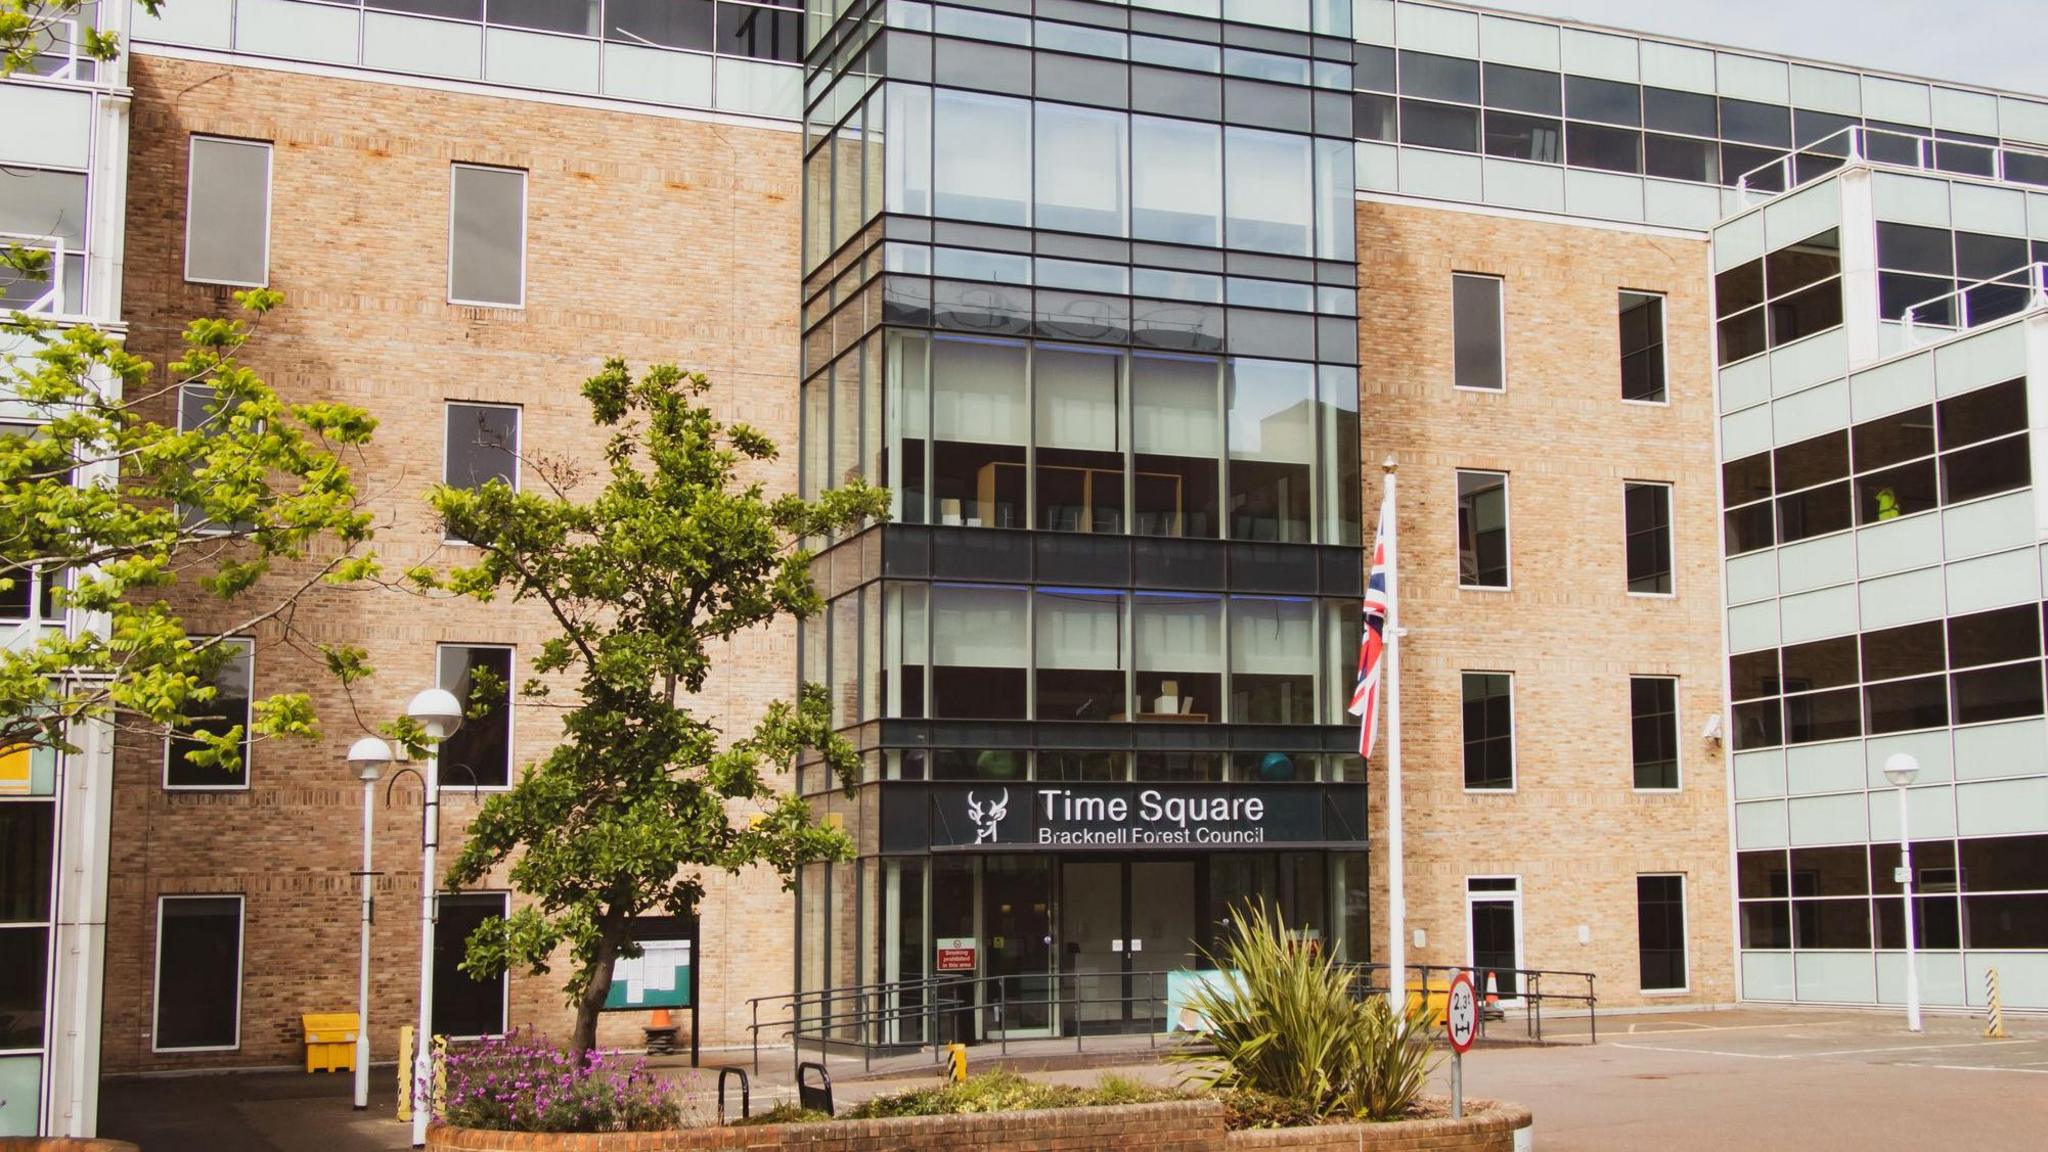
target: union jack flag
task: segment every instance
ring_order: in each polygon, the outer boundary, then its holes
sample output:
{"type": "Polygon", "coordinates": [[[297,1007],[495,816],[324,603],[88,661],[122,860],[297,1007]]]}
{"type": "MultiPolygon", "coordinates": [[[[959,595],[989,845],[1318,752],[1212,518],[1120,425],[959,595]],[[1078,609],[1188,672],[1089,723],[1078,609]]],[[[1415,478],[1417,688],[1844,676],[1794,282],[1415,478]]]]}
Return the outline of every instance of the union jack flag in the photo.
{"type": "Polygon", "coordinates": [[[1389,572],[1394,561],[1391,535],[1394,513],[1393,503],[1390,497],[1383,503],[1375,536],[1370,573],[1363,602],[1363,623],[1357,677],[1348,712],[1361,717],[1359,750],[1362,757],[1370,758],[1375,743],[1378,699],[1385,648],[1385,627],[1391,603],[1388,591],[1389,572]]]}

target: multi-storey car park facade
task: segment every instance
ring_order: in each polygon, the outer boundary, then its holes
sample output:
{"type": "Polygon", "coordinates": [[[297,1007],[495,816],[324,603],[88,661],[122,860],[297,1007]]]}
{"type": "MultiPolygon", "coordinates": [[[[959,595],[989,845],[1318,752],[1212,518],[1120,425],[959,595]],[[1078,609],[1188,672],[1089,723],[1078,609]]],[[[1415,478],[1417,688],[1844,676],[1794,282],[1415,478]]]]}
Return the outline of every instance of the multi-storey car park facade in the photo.
{"type": "MultiPolygon", "coordinates": [[[[377,501],[386,563],[461,562],[423,502],[427,482],[518,481],[525,459],[598,450],[571,386],[611,353],[705,369],[721,408],[785,445],[763,480],[809,493],[860,475],[893,491],[891,522],[817,545],[824,614],[735,640],[697,708],[739,726],[802,679],[826,684],[867,765],[850,799],[801,763],[789,780],[857,841],[855,861],[804,870],[793,898],[758,874],[713,883],[697,958],[706,1045],[745,1042],[749,999],[968,972],[1007,1009],[940,1025],[1015,1036],[1156,1026],[1146,972],[1194,965],[1237,899],[1271,899],[1303,938],[1350,960],[1385,959],[1384,774],[1360,762],[1348,716],[1362,564],[1383,459],[1399,480],[1409,961],[1595,972],[1602,1007],[1768,1001],[1898,1003],[1904,956],[1885,758],[1909,750],[1923,767],[1909,808],[1928,1002],[1974,1005],[1993,966],[2012,1006],[2048,1006],[2039,550],[2030,411],[2038,316],[2021,274],[2048,227],[2048,100],[1447,5],[1368,0],[996,0],[791,6],[728,0],[172,0],[162,21],[135,14],[125,61],[9,81],[0,230],[65,249],[63,291],[7,302],[94,321],[163,359],[183,322],[255,283],[286,293],[249,357],[286,395],[364,404],[383,422],[358,476],[377,501]]],[[[299,1013],[352,1006],[355,912],[358,790],[341,761],[349,706],[306,661],[258,632],[229,689],[314,691],[331,730],[321,746],[259,745],[235,780],[198,774],[162,741],[0,773],[1,1132],[91,1131],[94,1075],[294,1063],[299,1013]]],[[[354,704],[374,720],[480,666],[522,678],[545,621],[499,607],[325,593],[301,610],[331,637],[366,645],[380,676],[354,704]]],[[[457,1035],[567,1026],[554,978],[474,982],[452,969],[462,933],[512,898],[497,888],[442,899],[438,1029],[457,1035]]],[[[501,788],[554,737],[548,717],[506,701],[447,750],[452,781],[501,788]]],[[[385,911],[375,926],[371,1027],[380,1059],[416,1008],[413,922],[385,911]]],[[[417,900],[418,788],[399,783],[375,823],[383,909],[417,900]]],[[[918,1041],[928,1022],[904,1011],[885,1041],[918,1041]]],[[[481,795],[446,800],[450,842],[481,795]]],[[[640,1018],[616,1016],[605,1038],[635,1043],[640,1018]]],[[[31,592],[16,633],[46,626],[31,592]]],[[[195,632],[227,624],[194,601],[195,632]]]]}

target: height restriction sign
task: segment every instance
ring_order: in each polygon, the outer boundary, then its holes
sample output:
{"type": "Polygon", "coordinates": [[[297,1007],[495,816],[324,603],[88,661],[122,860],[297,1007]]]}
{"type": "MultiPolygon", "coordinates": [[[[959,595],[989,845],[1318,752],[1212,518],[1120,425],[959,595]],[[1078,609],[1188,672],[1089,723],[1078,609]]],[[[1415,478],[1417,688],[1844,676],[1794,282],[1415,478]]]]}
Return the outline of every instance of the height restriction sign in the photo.
{"type": "Polygon", "coordinates": [[[1461,1055],[1472,1046],[1476,1037],[1479,1015],[1476,993],[1469,973],[1460,971],[1453,978],[1448,993],[1446,1011],[1446,1025],[1451,1046],[1461,1055]]]}

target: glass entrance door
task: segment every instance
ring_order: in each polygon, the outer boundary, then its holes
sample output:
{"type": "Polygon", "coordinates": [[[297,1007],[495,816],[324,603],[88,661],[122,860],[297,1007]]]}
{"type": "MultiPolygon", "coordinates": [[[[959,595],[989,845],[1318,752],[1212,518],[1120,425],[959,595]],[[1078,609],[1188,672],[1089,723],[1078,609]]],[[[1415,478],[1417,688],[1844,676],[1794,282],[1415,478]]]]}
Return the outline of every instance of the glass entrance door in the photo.
{"type": "Polygon", "coordinates": [[[1196,863],[1191,860],[1160,861],[1135,861],[1129,864],[1130,928],[1126,943],[1127,1003],[1126,1021],[1149,1030],[1165,1030],[1166,971],[1200,968],[1196,906],[1196,863]]]}
{"type": "Polygon", "coordinates": [[[984,868],[981,906],[982,934],[988,945],[983,975],[996,978],[982,995],[990,1030],[1012,1037],[1051,1035],[1054,979],[1052,897],[1053,859],[1046,856],[988,857],[984,868]]]}
{"type": "Polygon", "coordinates": [[[1064,996],[1070,1000],[1069,1017],[1062,1021],[1062,1031],[1099,1032],[1121,1030],[1124,1014],[1123,1004],[1125,916],[1123,865],[1117,862],[1072,861],[1062,864],[1060,923],[1064,996]]]}
{"type": "Polygon", "coordinates": [[[1518,879],[1513,877],[1472,877],[1467,879],[1468,932],[1468,955],[1477,992],[1484,996],[1488,988],[1488,978],[1492,975],[1501,1000],[1518,999],[1521,955],[1520,896],[1518,879]]]}

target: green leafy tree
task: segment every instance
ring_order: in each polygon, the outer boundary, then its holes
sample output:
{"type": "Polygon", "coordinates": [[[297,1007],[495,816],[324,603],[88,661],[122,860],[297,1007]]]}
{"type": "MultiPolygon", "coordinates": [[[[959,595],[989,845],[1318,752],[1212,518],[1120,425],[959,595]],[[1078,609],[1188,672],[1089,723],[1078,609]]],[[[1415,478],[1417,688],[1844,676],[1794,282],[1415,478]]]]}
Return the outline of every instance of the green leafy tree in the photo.
{"type": "MultiPolygon", "coordinates": [[[[483,976],[517,965],[544,974],[564,945],[573,963],[565,994],[577,1013],[571,1048],[579,1054],[591,1048],[616,957],[638,955],[631,924],[641,914],[693,915],[708,871],[766,865],[790,883],[802,863],[847,858],[851,847],[842,832],[815,824],[801,799],[777,788],[772,778],[800,749],[815,749],[849,786],[859,763],[853,746],[834,734],[824,689],[806,684],[794,704],[776,701],[749,733],[732,738],[686,706],[712,669],[713,645],[784,615],[806,617],[822,609],[802,540],[885,515],[886,494],[857,482],[809,501],[742,482],[741,468],[776,456],[776,445],[751,426],[720,423],[705,404],[706,377],[661,365],[635,376],[616,359],[582,388],[597,424],[609,430],[602,486],[585,500],[574,492],[585,476],[572,462],[532,460],[543,491],[516,491],[499,480],[473,490],[436,487],[431,498],[451,533],[480,549],[478,563],[441,574],[419,568],[408,575],[422,588],[543,605],[555,624],[534,665],[537,677],[560,672],[576,682],[575,700],[563,703],[563,740],[509,790],[486,800],[446,878],[452,887],[474,884],[509,860],[509,882],[532,901],[471,936],[464,967],[483,976]]],[[[520,689],[530,700],[549,698],[538,677],[520,689]]]]}
{"type": "MultiPolygon", "coordinates": [[[[220,637],[264,628],[319,655],[345,683],[369,673],[358,648],[315,645],[295,628],[293,607],[322,584],[347,584],[373,575],[372,524],[343,457],[368,442],[376,422],[363,410],[334,403],[287,403],[236,357],[253,335],[253,322],[281,304],[278,292],[256,290],[235,294],[248,319],[195,319],[183,331],[183,353],[161,380],[116,338],[86,324],[64,329],[18,314],[0,321],[8,424],[0,425],[0,589],[22,605],[36,589],[50,610],[75,609],[89,626],[43,629],[33,641],[0,650],[0,744],[66,748],[71,725],[90,718],[143,727],[153,733],[206,715],[215,673],[230,651],[220,637]],[[191,637],[169,597],[182,582],[195,584],[225,622],[212,637],[191,637]],[[181,403],[197,420],[181,431],[175,416],[181,403]]],[[[287,692],[254,702],[252,731],[215,724],[194,733],[193,763],[234,771],[244,738],[318,734],[309,696],[287,692]]]]}
{"type": "MultiPolygon", "coordinates": [[[[110,61],[120,54],[118,38],[97,28],[94,19],[94,0],[0,0],[0,79],[34,67],[52,55],[63,56],[76,55],[98,61],[110,61]]],[[[137,7],[152,17],[158,15],[163,0],[139,0],[137,7]]]]}

